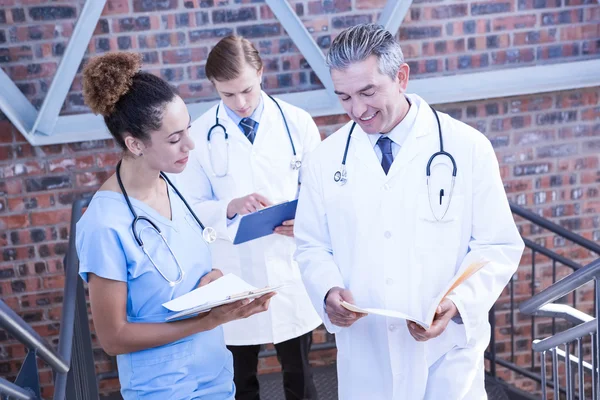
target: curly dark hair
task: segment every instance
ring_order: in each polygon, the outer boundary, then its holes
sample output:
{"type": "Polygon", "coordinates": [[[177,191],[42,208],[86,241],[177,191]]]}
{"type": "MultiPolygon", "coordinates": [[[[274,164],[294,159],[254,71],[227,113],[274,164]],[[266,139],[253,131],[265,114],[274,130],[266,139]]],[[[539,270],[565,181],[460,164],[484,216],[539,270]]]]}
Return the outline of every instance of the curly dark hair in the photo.
{"type": "Polygon", "coordinates": [[[90,108],[93,113],[102,115],[109,130],[119,145],[126,151],[124,138],[126,134],[145,141],[150,139],[149,133],[160,129],[165,108],[177,95],[176,89],[160,78],[152,74],[140,70],[141,64],[141,56],[134,53],[121,52],[117,53],[108,53],[91,59],[86,65],[83,72],[83,94],[85,102],[90,108]]]}

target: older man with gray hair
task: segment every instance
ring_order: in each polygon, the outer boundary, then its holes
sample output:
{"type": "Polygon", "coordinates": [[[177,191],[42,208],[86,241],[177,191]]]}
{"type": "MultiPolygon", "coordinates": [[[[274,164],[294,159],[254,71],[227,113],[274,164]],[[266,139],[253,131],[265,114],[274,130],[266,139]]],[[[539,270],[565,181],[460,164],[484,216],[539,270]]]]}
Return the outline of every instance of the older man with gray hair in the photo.
{"type": "Polygon", "coordinates": [[[311,155],[305,167],[294,231],[298,246],[296,254],[309,295],[329,331],[336,334],[340,399],[383,399],[485,399],[483,353],[489,342],[488,312],[516,269],[523,251],[523,243],[514,223],[503,187],[495,154],[487,138],[471,127],[433,109],[420,96],[406,93],[410,70],[403,57],[399,43],[382,26],[367,24],[346,29],[334,40],[327,56],[336,95],[352,121],[326,139],[311,155]],[[444,292],[455,276],[480,261],[484,266],[449,293],[444,292]],[[370,309],[369,314],[350,311],[353,305],[370,309]]]}

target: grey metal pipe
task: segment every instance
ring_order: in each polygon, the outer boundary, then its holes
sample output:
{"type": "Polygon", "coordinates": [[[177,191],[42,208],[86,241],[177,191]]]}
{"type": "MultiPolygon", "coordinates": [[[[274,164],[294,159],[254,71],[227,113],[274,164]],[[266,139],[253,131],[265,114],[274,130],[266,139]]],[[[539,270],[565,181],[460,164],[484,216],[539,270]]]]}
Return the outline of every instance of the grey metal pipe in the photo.
{"type": "Polygon", "coordinates": [[[585,400],[584,389],[584,372],[585,374],[584,365],[584,355],[582,337],[577,340],[578,364],[578,374],[579,400],[585,400]]]}
{"type": "Polygon", "coordinates": [[[560,318],[565,320],[575,325],[576,325],[594,320],[594,317],[591,316],[566,304],[561,304],[551,303],[543,306],[537,311],[533,314],[537,317],[541,317],[560,318]]]}
{"type": "Polygon", "coordinates": [[[597,366],[596,340],[596,334],[594,333],[595,334],[591,334],[591,338],[592,360],[592,400],[598,400],[597,397],[597,376],[596,372],[597,366]]]}
{"type": "Polygon", "coordinates": [[[38,355],[52,367],[56,372],[67,372],[69,368],[68,363],[63,360],[51,346],[19,316],[2,301],[0,299],[0,327],[4,328],[10,334],[30,349],[34,349],[38,355]]]}
{"type": "Polygon", "coordinates": [[[532,346],[535,352],[539,352],[546,351],[554,348],[574,341],[582,337],[596,332],[596,320],[593,320],[569,329],[535,343],[532,346]]]}
{"type": "Polygon", "coordinates": [[[600,274],[600,258],[576,271],[520,304],[519,308],[522,313],[530,315],[534,313],[543,306],[556,300],[575,290],[593,279],[600,274]]]}
{"type": "MultiPolygon", "coordinates": [[[[73,345],[73,331],[75,319],[77,288],[78,280],[77,255],[75,243],[75,231],[76,224],[81,216],[83,208],[88,206],[92,196],[90,195],[78,200],[74,202],[71,215],[70,231],[68,253],[66,258],[65,273],[65,284],[63,298],[63,302],[58,349],[59,355],[71,366],[71,356],[73,345]]],[[[67,372],[55,374],[54,391],[53,400],[64,400],[66,392],[67,378],[67,372]]]]}
{"type": "Polygon", "coordinates": [[[0,378],[0,394],[7,396],[11,399],[26,400],[35,400],[35,396],[33,394],[17,385],[4,379],[5,378],[0,378]]]}
{"type": "Polygon", "coordinates": [[[573,400],[573,395],[572,374],[572,370],[570,350],[570,343],[565,343],[565,357],[566,375],[567,400],[573,400]]]}
{"type": "Polygon", "coordinates": [[[546,353],[545,351],[541,353],[541,380],[542,398],[543,400],[547,400],[547,391],[546,384],[547,386],[546,367],[546,353]]]}
{"type": "Polygon", "coordinates": [[[552,363],[553,371],[554,393],[554,399],[560,399],[560,379],[558,371],[558,358],[557,351],[556,353],[557,348],[554,348],[552,352],[552,363]]]}

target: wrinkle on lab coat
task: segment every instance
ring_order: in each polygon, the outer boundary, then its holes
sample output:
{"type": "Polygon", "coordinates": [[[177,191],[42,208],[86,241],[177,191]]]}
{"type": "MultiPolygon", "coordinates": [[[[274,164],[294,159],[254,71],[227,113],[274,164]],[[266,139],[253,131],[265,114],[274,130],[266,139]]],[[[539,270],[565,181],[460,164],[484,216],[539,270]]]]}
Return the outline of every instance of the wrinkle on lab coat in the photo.
{"type": "MultiPolygon", "coordinates": [[[[426,165],[431,155],[439,150],[438,127],[432,110],[419,96],[409,95],[412,105],[418,107],[416,123],[391,166],[388,175],[384,173],[366,133],[357,125],[352,136],[347,161],[348,182],[342,187],[333,181],[334,173],[339,169],[351,122],[325,140],[311,155],[307,164],[299,201],[295,230],[298,247],[296,255],[308,293],[329,331],[336,334],[340,399],[486,399],[483,372],[483,353],[491,337],[487,313],[517,268],[524,246],[513,219],[504,190],[493,148],[484,135],[465,124],[439,112],[445,149],[454,156],[458,168],[455,187],[445,219],[439,223],[432,214],[426,182],[426,165]],[[459,310],[463,324],[451,321],[442,335],[426,342],[418,342],[412,338],[404,320],[372,315],[360,319],[349,328],[334,327],[323,310],[324,298],[329,289],[336,286],[349,289],[359,306],[405,310],[418,310],[429,307],[433,299],[461,267],[483,258],[489,263],[449,295],[459,310]]],[[[438,157],[433,164],[430,182],[434,212],[442,214],[450,196],[443,196],[441,206],[436,195],[442,187],[448,194],[452,168],[448,158],[438,157]]]]}
{"type": "MultiPolygon", "coordinates": [[[[207,139],[208,130],[215,124],[216,105],[192,123],[191,131],[196,147],[190,154],[188,166],[176,179],[180,189],[205,225],[216,229],[219,238],[211,245],[213,265],[224,273],[233,273],[256,287],[287,283],[270,302],[269,311],[225,324],[225,340],[228,345],[247,345],[282,342],[302,335],[316,328],[321,322],[306,293],[297,264],[293,259],[295,248],[294,239],[283,235],[274,234],[238,245],[232,244],[239,222],[239,216],[229,221],[226,215],[229,201],[256,192],[266,196],[273,204],[296,199],[301,178],[299,170],[291,170],[290,164],[293,154],[282,116],[276,104],[263,91],[262,96],[264,108],[254,143],[250,142],[228,116],[222,101],[219,108],[219,121],[228,130],[229,144],[225,143],[222,132],[213,133],[211,138],[212,164],[207,139]]],[[[302,159],[320,143],[320,134],[310,115],[303,110],[278,100],[285,114],[298,156],[302,159]]]]}

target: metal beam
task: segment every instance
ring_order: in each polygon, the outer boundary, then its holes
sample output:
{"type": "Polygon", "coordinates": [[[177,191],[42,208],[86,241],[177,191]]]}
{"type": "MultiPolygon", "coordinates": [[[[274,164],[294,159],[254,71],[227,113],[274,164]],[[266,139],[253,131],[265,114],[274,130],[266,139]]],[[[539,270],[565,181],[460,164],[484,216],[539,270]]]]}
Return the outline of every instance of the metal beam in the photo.
{"type": "Polygon", "coordinates": [[[315,73],[327,90],[329,96],[333,98],[333,85],[330,74],[325,62],[325,56],[292,8],[288,1],[276,0],[265,0],[290,37],[312,68],[315,73]]]}
{"type": "MultiPolygon", "coordinates": [[[[472,73],[461,75],[417,79],[410,81],[408,88],[409,93],[417,93],[429,103],[434,105],[497,98],[600,86],[600,75],[596,73],[600,68],[600,60],[583,61],[567,63],[472,73]]],[[[55,135],[48,137],[39,135],[27,137],[32,145],[42,145],[85,141],[110,138],[101,117],[90,114],[60,116],[55,129],[55,135]]],[[[325,89],[301,92],[278,95],[277,97],[307,111],[314,117],[341,114],[345,113],[338,100],[330,97],[325,89]]],[[[193,120],[216,103],[211,101],[189,104],[188,107],[193,120]]]]}
{"type": "Polygon", "coordinates": [[[409,9],[412,4],[413,0],[388,0],[385,6],[380,15],[379,24],[383,25],[388,31],[394,35],[398,32],[398,30],[406,15],[409,9]]]}
{"type": "Polygon", "coordinates": [[[412,80],[408,86],[408,91],[420,94],[426,100],[433,104],[451,103],[491,98],[496,98],[575,89],[600,85],[600,59],[584,61],[568,62],[556,64],[532,66],[455,75],[412,80]]]}
{"type": "Polygon", "coordinates": [[[53,131],[60,112],[91,38],[103,10],[106,0],[87,0],[83,7],[63,56],[48,91],[31,132],[35,134],[52,135],[53,131]]]}
{"type": "MultiPolygon", "coordinates": [[[[8,396],[8,398],[18,400],[36,400],[35,395],[27,390],[22,388],[7,380],[1,377],[0,378],[0,394],[8,396]]],[[[4,396],[0,396],[0,398],[4,398],[4,396]]]]}
{"type": "Polygon", "coordinates": [[[28,134],[31,130],[35,122],[37,115],[37,111],[7,74],[0,68],[0,86],[2,89],[0,92],[0,109],[18,130],[24,134],[29,139],[28,134]]]}

